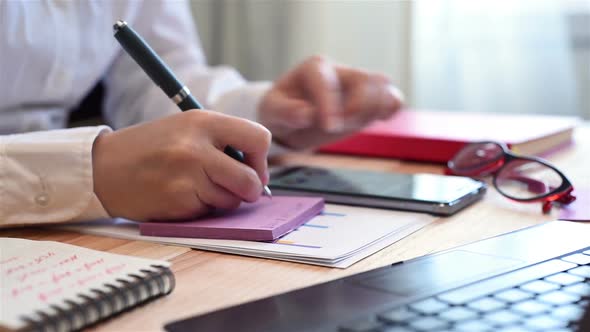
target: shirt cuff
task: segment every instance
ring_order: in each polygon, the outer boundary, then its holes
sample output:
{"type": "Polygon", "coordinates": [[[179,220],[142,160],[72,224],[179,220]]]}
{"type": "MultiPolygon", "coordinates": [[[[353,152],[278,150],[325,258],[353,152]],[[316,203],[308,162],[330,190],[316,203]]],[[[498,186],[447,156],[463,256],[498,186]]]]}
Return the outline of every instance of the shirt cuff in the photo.
{"type": "MultiPolygon", "coordinates": [[[[247,119],[255,122],[259,122],[258,113],[258,107],[263,97],[272,86],[271,82],[262,81],[260,82],[251,82],[240,87],[234,89],[220,96],[213,105],[213,109],[222,113],[247,119]]],[[[293,150],[273,141],[269,151],[269,156],[273,156],[289,152],[293,150]]]]}
{"type": "Polygon", "coordinates": [[[5,136],[0,136],[0,226],[8,226],[86,220],[109,217],[94,192],[92,168],[92,148],[94,141],[100,133],[112,131],[108,126],[98,126],[59,130],[45,131],[5,136]]]}

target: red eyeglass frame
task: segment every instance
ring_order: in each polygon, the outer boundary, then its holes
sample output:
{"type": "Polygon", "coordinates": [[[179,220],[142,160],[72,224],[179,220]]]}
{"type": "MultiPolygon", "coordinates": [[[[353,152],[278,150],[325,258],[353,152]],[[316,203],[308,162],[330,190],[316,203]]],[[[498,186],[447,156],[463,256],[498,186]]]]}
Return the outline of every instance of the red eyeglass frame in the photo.
{"type": "MultiPolygon", "coordinates": [[[[557,168],[542,158],[527,156],[522,156],[511,152],[505,144],[492,141],[483,141],[468,144],[461,149],[457,154],[462,150],[471,146],[487,144],[495,144],[501,148],[503,153],[494,159],[488,160],[484,163],[459,171],[453,170],[453,158],[447,163],[447,167],[445,173],[452,175],[471,176],[484,176],[492,174],[494,187],[504,196],[514,201],[527,203],[531,202],[542,202],[542,210],[544,214],[549,213],[554,203],[557,202],[561,204],[569,204],[577,199],[572,194],[574,188],[568,178],[557,168]],[[497,180],[497,174],[508,164],[514,160],[533,161],[541,164],[553,170],[561,177],[562,181],[561,185],[545,194],[537,197],[527,198],[518,198],[507,195],[500,189],[497,180]]],[[[526,178],[530,181],[529,186],[534,186],[536,180],[526,178]]]]}

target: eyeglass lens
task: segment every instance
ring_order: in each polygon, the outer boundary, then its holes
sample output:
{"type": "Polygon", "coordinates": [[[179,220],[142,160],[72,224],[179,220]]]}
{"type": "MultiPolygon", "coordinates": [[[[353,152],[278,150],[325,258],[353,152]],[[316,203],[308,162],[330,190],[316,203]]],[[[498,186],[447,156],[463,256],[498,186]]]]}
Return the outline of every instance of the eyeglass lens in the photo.
{"type": "Polygon", "coordinates": [[[492,142],[486,142],[479,144],[471,144],[459,151],[457,155],[453,158],[449,164],[450,168],[455,172],[459,174],[466,172],[478,172],[480,169],[484,172],[478,175],[485,175],[495,170],[490,170],[486,173],[484,169],[498,160],[503,157],[504,153],[502,146],[492,142]]]}
{"type": "Polygon", "coordinates": [[[542,197],[559,187],[562,183],[563,179],[554,169],[544,164],[534,160],[521,159],[517,159],[509,162],[504,165],[495,176],[495,183],[497,190],[504,195],[515,199],[524,200],[542,197]]]}

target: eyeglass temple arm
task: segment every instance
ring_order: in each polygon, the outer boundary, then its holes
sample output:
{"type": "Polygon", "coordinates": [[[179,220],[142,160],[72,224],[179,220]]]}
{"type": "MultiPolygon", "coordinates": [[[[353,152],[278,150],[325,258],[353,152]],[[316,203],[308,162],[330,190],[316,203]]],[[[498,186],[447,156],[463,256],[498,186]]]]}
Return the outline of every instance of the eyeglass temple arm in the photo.
{"type": "Polygon", "coordinates": [[[513,174],[515,175],[511,175],[507,178],[520,182],[521,182],[527,185],[528,190],[533,193],[539,194],[547,192],[547,188],[546,184],[541,181],[531,178],[518,174],[513,174]]]}

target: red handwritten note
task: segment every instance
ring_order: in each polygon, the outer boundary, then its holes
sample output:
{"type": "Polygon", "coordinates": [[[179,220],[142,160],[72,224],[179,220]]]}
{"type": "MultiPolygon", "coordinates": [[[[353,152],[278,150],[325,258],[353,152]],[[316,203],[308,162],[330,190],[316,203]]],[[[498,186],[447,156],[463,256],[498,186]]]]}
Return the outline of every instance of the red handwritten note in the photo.
{"type": "Polygon", "coordinates": [[[118,286],[122,280],[130,280],[130,274],[142,275],[141,270],[149,269],[153,265],[169,266],[168,262],[151,260],[102,252],[57,242],[37,241],[9,238],[0,238],[0,326],[6,326],[10,329],[18,329],[22,323],[20,317],[29,315],[38,310],[42,311],[51,310],[51,305],[61,305],[66,300],[74,300],[79,299],[79,295],[94,296],[93,289],[103,290],[110,285],[118,286]]]}

